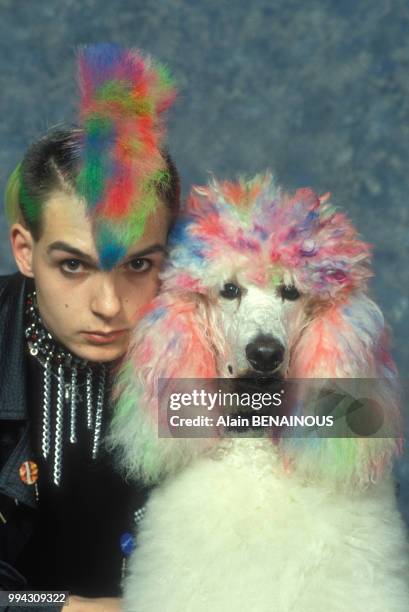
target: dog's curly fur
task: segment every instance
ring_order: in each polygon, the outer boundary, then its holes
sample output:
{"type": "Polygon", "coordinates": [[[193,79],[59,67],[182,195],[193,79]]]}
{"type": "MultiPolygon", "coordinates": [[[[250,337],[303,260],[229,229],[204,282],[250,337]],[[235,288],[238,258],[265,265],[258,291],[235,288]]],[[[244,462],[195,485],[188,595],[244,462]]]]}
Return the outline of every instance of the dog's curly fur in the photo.
{"type": "Polygon", "coordinates": [[[151,496],[125,584],[125,610],[149,612],[291,612],[402,612],[409,607],[408,548],[404,526],[396,505],[390,465],[403,444],[400,436],[297,439],[284,437],[279,443],[253,438],[170,439],[158,437],[158,422],[167,416],[157,410],[157,380],[183,378],[239,377],[250,370],[245,348],[259,333],[275,338],[283,349],[279,372],[287,378],[363,378],[384,379],[379,397],[387,432],[398,432],[400,424],[396,385],[397,373],[388,349],[388,335],[382,314],[366,292],[370,274],[370,247],[360,239],[349,220],[329,203],[328,196],[319,197],[310,189],[301,189],[292,196],[280,192],[269,174],[247,182],[212,184],[192,190],[183,215],[171,237],[170,257],[162,276],[162,289],[136,330],[118,382],[117,408],[109,442],[120,450],[121,461],[128,474],[159,485],[151,496]],[[239,288],[238,300],[222,297],[227,282],[239,288]],[[298,299],[285,299],[283,288],[291,287],[298,299]]]}

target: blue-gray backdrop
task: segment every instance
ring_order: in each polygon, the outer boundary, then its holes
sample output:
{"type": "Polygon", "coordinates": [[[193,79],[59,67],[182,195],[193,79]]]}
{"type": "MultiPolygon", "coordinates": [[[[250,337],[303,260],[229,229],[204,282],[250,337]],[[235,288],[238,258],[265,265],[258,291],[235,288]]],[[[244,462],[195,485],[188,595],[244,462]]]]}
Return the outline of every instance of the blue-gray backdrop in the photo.
{"type": "MultiPolygon", "coordinates": [[[[409,153],[409,7],[407,0],[201,0],[10,0],[0,0],[0,111],[1,117],[0,182],[3,189],[8,175],[21,158],[28,144],[56,123],[75,120],[76,89],[74,77],[76,44],[109,41],[140,47],[169,65],[178,82],[180,99],[170,118],[170,148],[180,170],[185,194],[192,183],[206,182],[209,170],[224,178],[271,168],[281,183],[289,187],[310,185],[320,192],[331,191],[335,202],[347,210],[366,239],[374,244],[376,276],[371,286],[394,331],[394,353],[404,378],[409,366],[408,320],[409,251],[409,210],[407,205],[409,153]]],[[[8,248],[6,225],[0,212],[0,273],[15,269],[8,248]]],[[[409,519],[409,472],[406,459],[398,466],[403,487],[400,501],[409,519]]]]}

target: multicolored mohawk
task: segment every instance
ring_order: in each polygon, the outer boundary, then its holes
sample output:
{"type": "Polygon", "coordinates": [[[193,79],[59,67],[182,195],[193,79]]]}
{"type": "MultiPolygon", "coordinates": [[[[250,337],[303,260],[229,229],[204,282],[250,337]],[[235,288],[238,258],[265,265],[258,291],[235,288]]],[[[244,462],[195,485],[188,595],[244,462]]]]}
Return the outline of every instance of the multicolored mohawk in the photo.
{"type": "Polygon", "coordinates": [[[78,193],[85,198],[95,229],[95,237],[101,265],[105,269],[111,269],[125,254],[130,245],[142,235],[147,217],[154,209],[158,199],[158,190],[170,180],[165,159],[161,150],[164,137],[164,113],[176,98],[176,92],[167,69],[134,49],[124,49],[115,44],[98,44],[81,48],[78,56],[79,84],[81,92],[80,119],[84,130],[83,163],[78,179],[78,193]]]}

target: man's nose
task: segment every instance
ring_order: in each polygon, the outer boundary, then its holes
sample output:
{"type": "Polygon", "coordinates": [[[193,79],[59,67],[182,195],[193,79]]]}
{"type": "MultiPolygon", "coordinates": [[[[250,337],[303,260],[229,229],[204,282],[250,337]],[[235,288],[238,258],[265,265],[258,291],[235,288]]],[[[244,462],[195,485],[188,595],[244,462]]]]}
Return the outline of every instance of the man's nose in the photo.
{"type": "Polygon", "coordinates": [[[110,319],[116,316],[121,311],[121,300],[114,281],[108,278],[102,278],[95,288],[91,303],[91,309],[94,314],[103,318],[110,319]]]}
{"type": "Polygon", "coordinates": [[[280,366],[284,358],[284,348],[281,343],[272,336],[266,335],[260,335],[246,346],[246,357],[252,368],[257,371],[265,373],[272,372],[280,366]]]}

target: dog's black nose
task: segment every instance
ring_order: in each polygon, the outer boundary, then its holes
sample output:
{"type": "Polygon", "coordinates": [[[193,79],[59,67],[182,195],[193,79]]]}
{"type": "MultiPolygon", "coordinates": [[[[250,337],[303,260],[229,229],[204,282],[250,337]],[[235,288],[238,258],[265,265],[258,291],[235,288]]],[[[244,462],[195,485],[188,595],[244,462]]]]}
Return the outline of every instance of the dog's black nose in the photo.
{"type": "Polygon", "coordinates": [[[284,347],[275,339],[271,336],[260,336],[246,346],[246,356],[248,361],[255,370],[265,373],[272,372],[277,369],[284,359],[284,347]]]}

